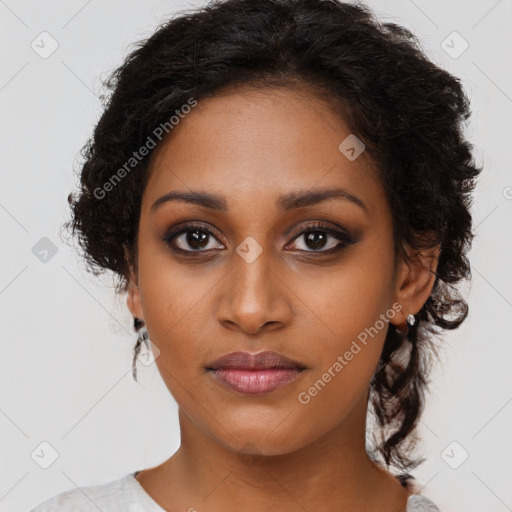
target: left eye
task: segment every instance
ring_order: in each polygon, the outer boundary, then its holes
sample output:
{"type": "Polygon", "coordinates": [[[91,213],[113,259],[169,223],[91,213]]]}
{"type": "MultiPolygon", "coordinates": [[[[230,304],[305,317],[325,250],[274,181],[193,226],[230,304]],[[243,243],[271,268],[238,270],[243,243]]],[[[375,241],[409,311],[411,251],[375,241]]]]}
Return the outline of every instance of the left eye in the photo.
{"type": "Polygon", "coordinates": [[[344,233],[327,228],[309,228],[298,235],[294,240],[303,240],[302,247],[297,247],[298,250],[302,250],[306,252],[334,252],[341,249],[350,244],[350,241],[344,233]]]}

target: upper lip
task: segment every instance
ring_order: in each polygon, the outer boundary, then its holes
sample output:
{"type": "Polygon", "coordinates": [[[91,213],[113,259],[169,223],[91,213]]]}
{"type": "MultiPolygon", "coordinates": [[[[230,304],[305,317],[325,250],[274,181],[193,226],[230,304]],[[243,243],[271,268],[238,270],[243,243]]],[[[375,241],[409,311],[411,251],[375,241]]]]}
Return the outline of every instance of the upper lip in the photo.
{"type": "Polygon", "coordinates": [[[283,369],[305,369],[306,367],[300,363],[289,358],[281,354],[271,351],[265,351],[254,354],[247,352],[238,351],[230,353],[219,358],[210,363],[206,368],[210,370],[225,369],[272,369],[276,368],[283,369]]]}

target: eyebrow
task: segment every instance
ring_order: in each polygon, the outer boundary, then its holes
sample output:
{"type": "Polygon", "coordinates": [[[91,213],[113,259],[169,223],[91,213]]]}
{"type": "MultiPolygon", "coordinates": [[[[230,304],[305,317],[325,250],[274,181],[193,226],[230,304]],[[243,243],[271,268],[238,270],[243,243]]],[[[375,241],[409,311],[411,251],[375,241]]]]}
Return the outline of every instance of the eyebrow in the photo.
{"type": "MultiPolygon", "coordinates": [[[[300,190],[281,195],[277,198],[276,205],[284,212],[303,207],[314,205],[330,199],[341,199],[349,201],[357,205],[367,213],[369,213],[367,206],[361,199],[344,189],[340,188],[324,188],[322,189],[312,189],[300,190]]],[[[165,203],[175,201],[181,201],[211,209],[224,212],[228,211],[228,207],[226,199],[222,196],[207,192],[197,191],[181,192],[183,191],[172,191],[157,199],[150,208],[151,212],[155,211],[159,206],[165,203]]]]}

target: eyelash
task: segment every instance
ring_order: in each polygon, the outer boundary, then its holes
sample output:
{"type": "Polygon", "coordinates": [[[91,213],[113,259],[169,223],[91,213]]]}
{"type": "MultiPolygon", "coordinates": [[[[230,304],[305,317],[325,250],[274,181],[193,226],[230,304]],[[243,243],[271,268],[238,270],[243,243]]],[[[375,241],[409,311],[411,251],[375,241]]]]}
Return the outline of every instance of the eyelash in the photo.
{"type": "MultiPolygon", "coordinates": [[[[308,254],[314,254],[329,255],[337,253],[357,242],[348,233],[333,228],[328,224],[321,221],[317,221],[305,225],[303,230],[293,237],[292,242],[304,235],[311,232],[318,232],[327,234],[334,238],[339,240],[339,244],[332,248],[327,250],[300,250],[308,254]]],[[[183,234],[192,231],[199,231],[205,233],[218,240],[217,234],[209,228],[201,224],[190,223],[168,232],[162,237],[162,241],[170,248],[174,251],[189,256],[196,254],[207,253],[211,250],[187,250],[175,247],[173,243],[174,239],[183,234]]]]}

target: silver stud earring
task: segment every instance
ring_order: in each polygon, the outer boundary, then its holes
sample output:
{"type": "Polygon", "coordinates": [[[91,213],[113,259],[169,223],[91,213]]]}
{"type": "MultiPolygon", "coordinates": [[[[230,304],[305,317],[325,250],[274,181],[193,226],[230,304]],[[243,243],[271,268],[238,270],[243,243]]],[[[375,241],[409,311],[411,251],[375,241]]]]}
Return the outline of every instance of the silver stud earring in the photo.
{"type": "Polygon", "coordinates": [[[401,334],[402,335],[407,335],[410,327],[414,325],[416,320],[414,315],[413,314],[409,314],[406,319],[406,327],[403,331],[397,327],[396,329],[397,333],[401,334]]]}

